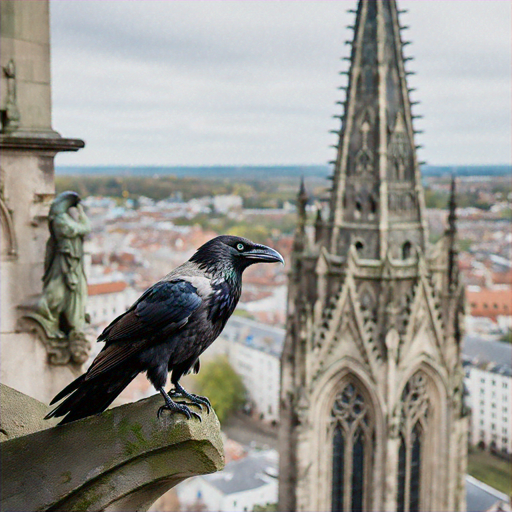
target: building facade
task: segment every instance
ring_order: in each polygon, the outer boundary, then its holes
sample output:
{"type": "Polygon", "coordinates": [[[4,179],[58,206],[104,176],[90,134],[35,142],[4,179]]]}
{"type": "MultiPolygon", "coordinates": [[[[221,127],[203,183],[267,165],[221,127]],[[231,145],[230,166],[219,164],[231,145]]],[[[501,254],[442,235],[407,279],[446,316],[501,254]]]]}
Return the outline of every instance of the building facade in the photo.
{"type": "Polygon", "coordinates": [[[455,224],[455,192],[453,187],[448,228],[436,246],[429,249],[422,186],[416,152],[411,101],[397,6],[393,0],[361,0],[357,8],[344,106],[327,216],[320,209],[310,238],[306,229],[306,191],[302,185],[298,200],[299,220],[294,243],[289,288],[286,338],[282,358],[280,413],[280,463],[279,510],[381,511],[465,510],[467,419],[463,403],[463,373],[460,359],[464,294],[458,278],[455,224]]]}
{"type": "Polygon", "coordinates": [[[465,340],[463,357],[465,372],[465,381],[470,397],[471,413],[470,436],[469,440],[471,445],[490,450],[500,455],[510,457],[512,453],[512,419],[511,415],[512,407],[512,345],[501,342],[487,340],[474,336],[468,336],[465,340]]]}
{"type": "Polygon", "coordinates": [[[209,354],[224,353],[228,358],[230,363],[243,380],[250,401],[255,413],[265,420],[270,421],[277,421],[279,417],[280,371],[280,358],[282,350],[284,335],[284,329],[273,327],[235,315],[231,317],[219,339],[209,350],[209,354]]]}

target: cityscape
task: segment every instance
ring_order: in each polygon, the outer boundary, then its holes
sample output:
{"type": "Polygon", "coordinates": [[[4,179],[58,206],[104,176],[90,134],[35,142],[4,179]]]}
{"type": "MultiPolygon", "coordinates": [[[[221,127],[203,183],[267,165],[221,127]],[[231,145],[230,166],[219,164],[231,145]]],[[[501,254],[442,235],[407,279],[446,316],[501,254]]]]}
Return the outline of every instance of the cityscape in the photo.
{"type": "MultiPolygon", "coordinates": [[[[279,202],[265,207],[265,193],[257,200],[252,191],[239,195],[198,196],[185,200],[178,190],[164,200],[120,192],[117,196],[86,196],[83,201],[93,228],[87,242],[89,296],[88,311],[91,316],[91,327],[96,337],[112,319],[126,310],[143,291],[172,268],[187,260],[202,243],[222,232],[229,218],[236,220],[232,233],[240,234],[238,227],[247,223],[259,242],[276,247],[289,262],[295,233],[296,200],[300,178],[296,177],[297,190],[293,190],[287,178],[273,185],[275,190],[283,190],[279,202]],[[208,226],[201,225],[205,215],[210,221],[208,226]],[[245,208],[246,201],[260,208],[245,208]]],[[[465,337],[462,356],[471,417],[469,469],[474,477],[500,489],[495,499],[510,492],[508,473],[498,478],[487,465],[489,460],[506,469],[512,449],[512,435],[510,422],[512,374],[511,368],[512,286],[511,252],[512,248],[511,187],[510,176],[485,176],[485,170],[475,170],[475,175],[457,177],[457,226],[459,241],[459,265],[466,287],[465,337]]],[[[228,472],[235,471],[243,459],[247,465],[242,474],[261,474],[259,482],[241,478],[229,484],[216,475],[184,483],[155,506],[154,510],[217,510],[249,510],[277,502],[277,425],[279,419],[280,363],[285,335],[287,268],[280,266],[259,266],[250,270],[246,276],[240,306],[221,336],[203,355],[203,364],[225,355],[234,369],[242,378],[247,395],[243,410],[226,422],[228,472]],[[266,475],[261,464],[272,470],[266,475]]],[[[446,229],[451,176],[425,177],[424,182],[430,238],[434,244],[446,229]]],[[[157,392],[142,374],[122,393],[119,403],[136,400],[157,392]]],[[[307,209],[312,227],[322,196],[309,198],[307,209]]],[[[74,178],[73,174],[57,176],[57,188],[64,190],[74,178]]],[[[101,178],[80,177],[82,187],[96,187],[101,178]]],[[[306,188],[321,191],[319,178],[306,179],[306,188]]],[[[117,176],[121,189],[129,190],[132,177],[117,176]]],[[[213,179],[211,188],[215,188],[219,180],[213,179]]],[[[187,377],[193,387],[195,377],[187,377]]],[[[91,357],[101,348],[99,343],[91,357]]]]}
{"type": "Polygon", "coordinates": [[[512,6],[499,0],[466,3],[365,0],[338,2],[70,2],[1,0],[0,209],[1,231],[1,509],[14,512],[32,510],[148,510],[152,512],[425,511],[512,512],[512,198],[510,65],[512,6]],[[252,243],[263,244],[269,265],[236,266],[252,243]],[[168,273],[188,261],[183,274],[168,273]]]}

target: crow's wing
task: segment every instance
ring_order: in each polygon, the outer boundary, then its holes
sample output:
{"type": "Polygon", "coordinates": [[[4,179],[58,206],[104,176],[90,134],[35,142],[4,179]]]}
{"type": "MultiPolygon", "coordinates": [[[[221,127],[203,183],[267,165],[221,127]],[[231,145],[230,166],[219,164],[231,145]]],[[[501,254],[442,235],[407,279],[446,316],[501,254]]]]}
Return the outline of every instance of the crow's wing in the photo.
{"type": "Polygon", "coordinates": [[[201,304],[202,300],[196,289],[190,282],[182,280],[175,280],[169,282],[165,281],[157,283],[147,290],[127,312],[117,318],[103,331],[98,340],[106,342],[106,346],[97,356],[87,373],[87,380],[109,369],[145,347],[156,337],[162,338],[167,337],[181,328],[187,323],[190,316],[201,304]]]}
{"type": "Polygon", "coordinates": [[[134,304],[128,311],[114,320],[103,332],[99,337],[97,341],[106,341],[108,345],[113,342],[124,341],[135,341],[141,338],[147,338],[163,331],[173,331],[186,323],[189,317],[201,304],[202,300],[194,286],[189,282],[181,280],[157,283],[147,290],[134,304]]]}

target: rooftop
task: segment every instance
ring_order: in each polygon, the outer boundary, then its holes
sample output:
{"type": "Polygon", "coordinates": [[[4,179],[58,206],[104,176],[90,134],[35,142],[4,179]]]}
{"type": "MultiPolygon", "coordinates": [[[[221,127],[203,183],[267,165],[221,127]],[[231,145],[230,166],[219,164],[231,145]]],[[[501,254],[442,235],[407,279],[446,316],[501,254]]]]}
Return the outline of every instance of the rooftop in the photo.
{"type": "Polygon", "coordinates": [[[503,375],[512,376],[512,345],[507,343],[496,341],[488,341],[477,336],[471,335],[465,337],[463,349],[463,359],[467,362],[474,366],[479,366],[483,364],[487,365],[486,369],[494,373],[498,373],[503,375]]]}
{"type": "Polygon", "coordinates": [[[125,290],[128,286],[125,281],[112,281],[114,282],[109,282],[94,284],[88,284],[88,294],[89,296],[105,294],[114,293],[120,292],[125,290]]]}
{"type": "Polygon", "coordinates": [[[224,336],[232,338],[248,346],[275,356],[280,357],[283,347],[285,333],[285,329],[265,325],[265,324],[252,320],[238,316],[232,316],[228,322],[224,331],[224,336]]]}
{"type": "Polygon", "coordinates": [[[237,493],[261,487],[274,481],[277,482],[278,468],[278,454],[274,449],[262,452],[254,452],[250,454],[245,458],[228,463],[223,471],[210,475],[204,476],[204,479],[219,490],[225,495],[237,493]]]}
{"type": "Polygon", "coordinates": [[[509,499],[508,496],[487,485],[480,481],[469,475],[466,475],[466,492],[467,510],[471,512],[483,512],[489,510],[496,502],[501,501],[508,503],[509,499]]]}

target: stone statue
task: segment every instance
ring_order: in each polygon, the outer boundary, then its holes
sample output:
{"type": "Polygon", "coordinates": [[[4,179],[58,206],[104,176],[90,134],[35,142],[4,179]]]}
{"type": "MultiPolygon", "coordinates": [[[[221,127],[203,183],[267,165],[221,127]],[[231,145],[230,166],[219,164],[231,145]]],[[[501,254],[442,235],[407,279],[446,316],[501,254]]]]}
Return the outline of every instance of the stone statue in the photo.
{"type": "Polygon", "coordinates": [[[80,197],[75,192],[67,191],[58,195],[52,203],[49,214],[50,237],[47,243],[44,268],[42,296],[33,311],[25,315],[40,324],[52,345],[61,347],[66,346],[68,354],[54,354],[53,363],[64,364],[71,359],[78,364],[87,361],[89,344],[85,336],[87,287],[84,265],[83,240],[90,231],[90,223],[80,203],[80,197]]]}
{"type": "Polygon", "coordinates": [[[17,105],[16,74],[16,70],[14,61],[12,58],[2,70],[7,81],[7,95],[5,107],[5,110],[2,114],[2,132],[11,132],[16,131],[20,123],[20,113],[17,105]]]}

